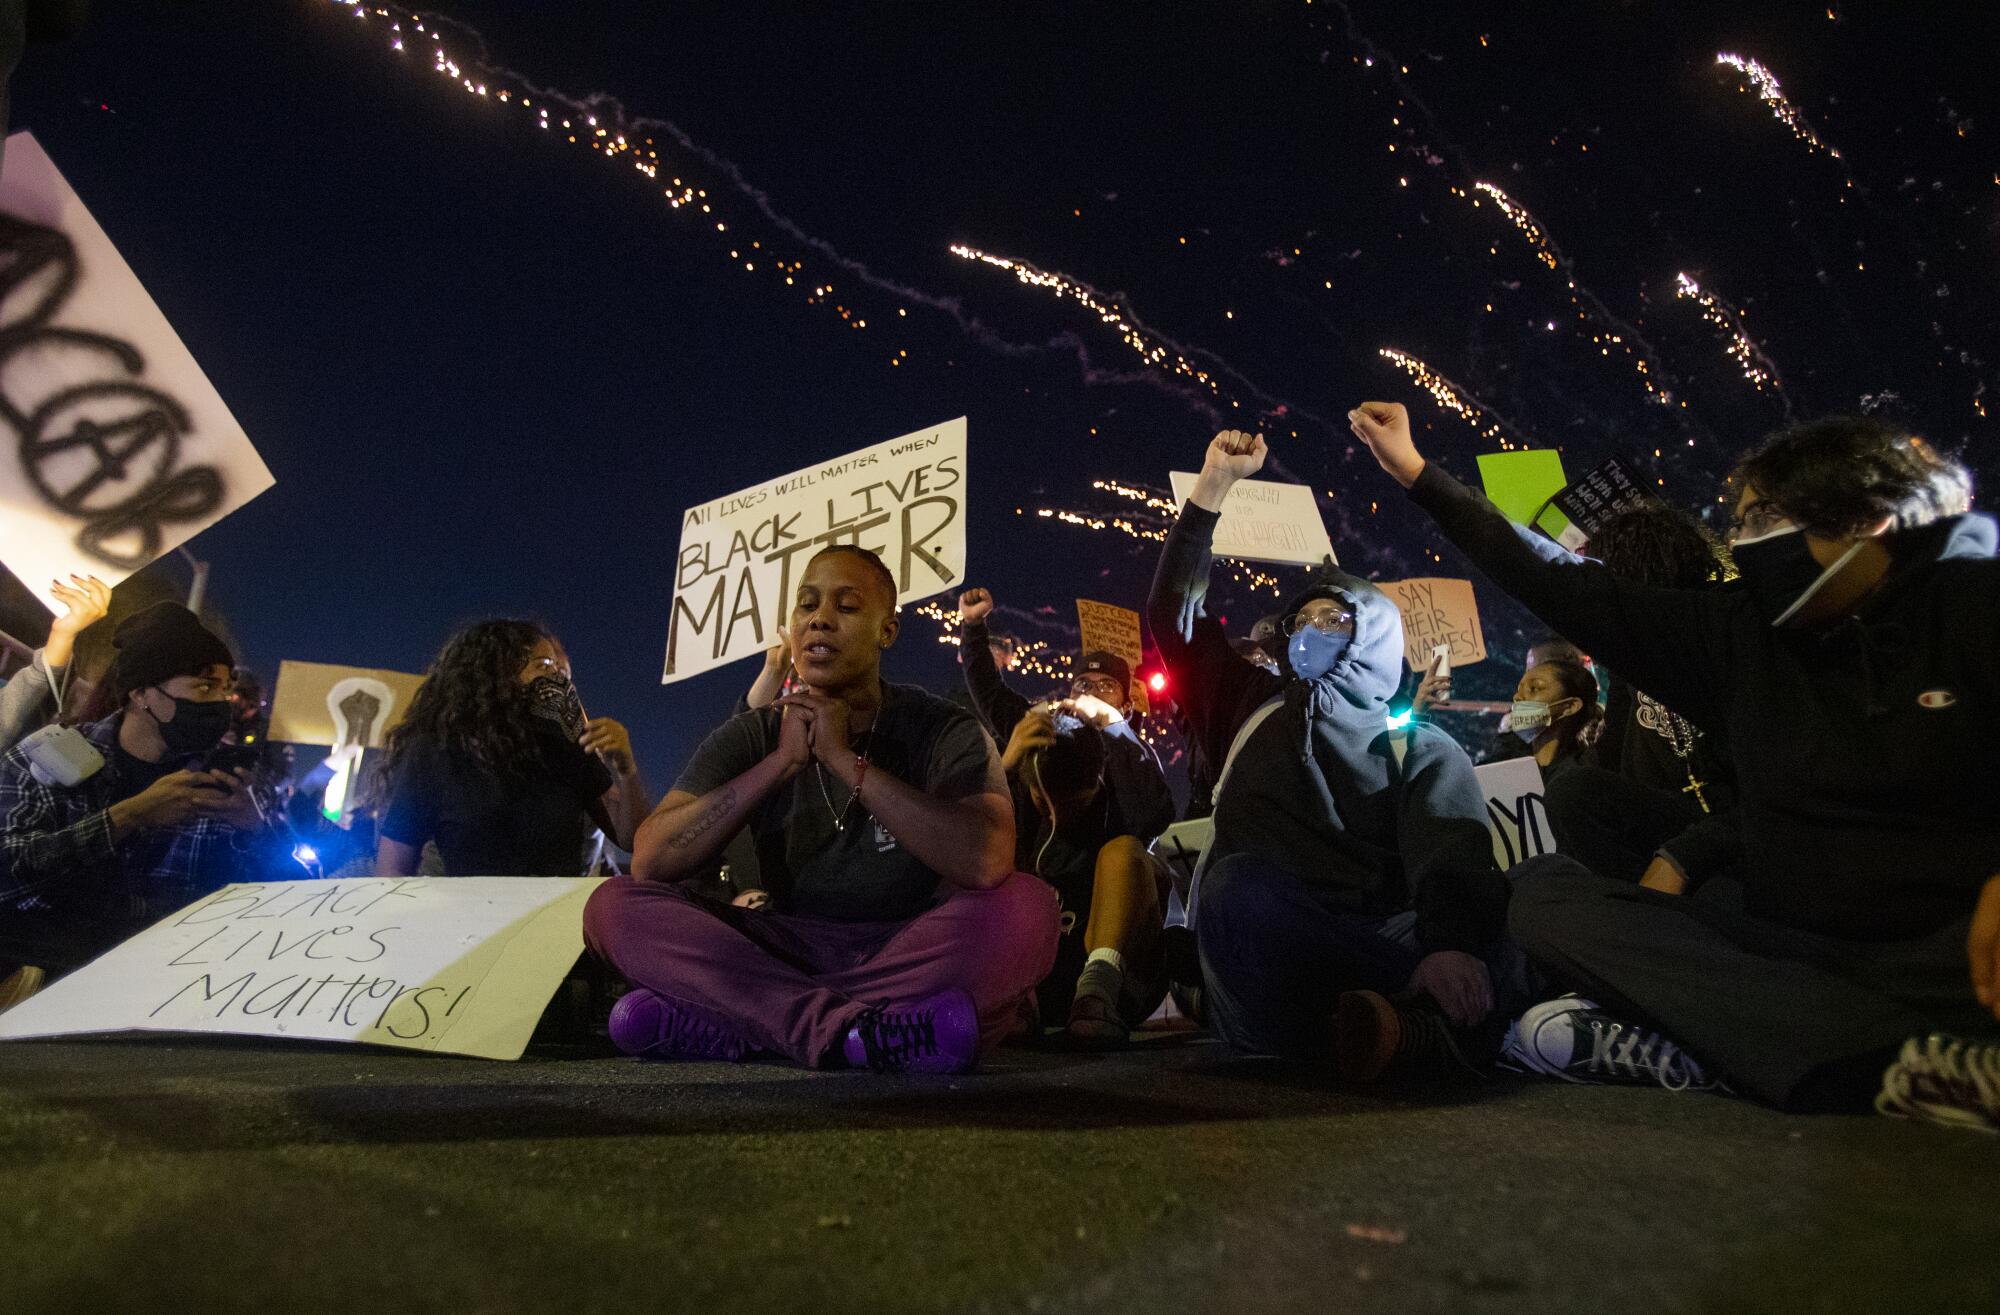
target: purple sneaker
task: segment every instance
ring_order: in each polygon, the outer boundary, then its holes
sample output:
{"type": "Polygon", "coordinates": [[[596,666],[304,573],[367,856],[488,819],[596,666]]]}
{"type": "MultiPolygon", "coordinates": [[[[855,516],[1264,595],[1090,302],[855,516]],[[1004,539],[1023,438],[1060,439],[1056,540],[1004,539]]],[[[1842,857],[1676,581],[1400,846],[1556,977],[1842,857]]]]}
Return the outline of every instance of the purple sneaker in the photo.
{"type": "Polygon", "coordinates": [[[740,1061],[748,1048],[742,1039],[726,1024],[703,1011],[665,999],[646,988],[634,987],[617,1000],[609,1015],[608,1030],[611,1041],[622,1053],[637,1057],[662,1060],[740,1061]]]}
{"type": "Polygon", "coordinates": [[[848,1032],[842,1051],[849,1066],[883,1072],[953,1074],[969,1071],[976,1062],[979,1044],[979,1020],[971,997],[963,990],[952,988],[908,1005],[873,1009],[862,1015],[848,1032]]]}

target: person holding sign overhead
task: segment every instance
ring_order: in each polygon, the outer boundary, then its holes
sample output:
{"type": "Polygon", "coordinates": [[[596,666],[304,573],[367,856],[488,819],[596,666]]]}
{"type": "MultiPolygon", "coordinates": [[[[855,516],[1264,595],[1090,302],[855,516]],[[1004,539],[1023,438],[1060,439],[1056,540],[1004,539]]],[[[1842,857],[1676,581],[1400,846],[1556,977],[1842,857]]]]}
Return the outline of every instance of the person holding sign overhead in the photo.
{"type": "Polygon", "coordinates": [[[625,1053],[652,1058],[736,1059],[766,1051],[812,1067],[863,1066],[885,1071],[960,1072],[1010,1031],[1029,992],[1052,966],[1057,942],[1058,901],[1049,886],[1014,869],[1014,812],[995,746],[970,713],[921,689],[882,680],[881,657],[899,635],[896,580],[874,552],[845,542],[820,549],[797,580],[787,627],[799,691],[727,720],[704,740],[665,799],[639,829],[633,877],[612,878],[593,892],[583,915],[587,943],[634,984],[611,1012],[610,1037],[625,1053]],[[699,873],[745,828],[755,837],[764,899],[755,908],[712,900],[674,884],[699,873]]]}
{"type": "Polygon", "coordinates": [[[1417,723],[1400,745],[1386,725],[1405,660],[1402,620],[1393,600],[1372,584],[1327,566],[1289,600],[1281,616],[1287,676],[1274,675],[1237,654],[1217,621],[1205,614],[1213,533],[1230,487],[1261,469],[1268,451],[1262,436],[1224,430],[1209,445],[1202,471],[1164,547],[1148,604],[1154,637],[1207,760],[1220,765],[1211,842],[1190,900],[1210,1024],[1237,1049],[1316,1061],[1348,1081],[1464,1072],[1498,1055],[1501,1019],[1495,1005],[1515,992],[1516,962],[1501,939],[1508,885],[1495,866],[1484,797],[1465,752],[1439,730],[1417,723]]]}
{"type": "Polygon", "coordinates": [[[1063,904],[1062,936],[1055,967],[1037,988],[1042,1021],[1089,1045],[1118,1045],[1156,1009],[1168,989],[1159,949],[1167,882],[1147,857],[1146,844],[1174,821],[1174,803],[1159,762],[1128,721],[1131,699],[1129,667],[1115,654],[1095,650],[1079,657],[1069,700],[1038,706],[1008,686],[986,649],[986,622],[995,604],[989,591],[974,587],[958,599],[966,686],[982,720],[1005,745],[1003,763],[1013,793],[1016,822],[1016,864],[1054,885],[1063,904]]]}
{"type": "Polygon", "coordinates": [[[1519,867],[1509,927],[1528,953],[1577,994],[1539,1004],[1521,1019],[1515,1055],[1525,1066],[1573,1081],[1648,1081],[1683,1088],[1717,1080],[1788,1110],[1862,1110],[2000,1129],[2000,820],[1991,789],[1993,746],[2000,738],[2000,571],[1993,518],[1969,512],[1971,479],[1964,467],[1917,436],[1873,419],[1834,417],[1779,431],[1739,463],[1732,477],[1738,590],[1665,589],[1622,577],[1515,524],[1417,450],[1403,406],[1367,401],[1348,415],[1355,434],[1392,478],[1493,581],[1633,684],[1695,723],[1725,731],[1738,769],[1737,861],[1697,885],[1636,886],[1548,854],[1519,867]]]}

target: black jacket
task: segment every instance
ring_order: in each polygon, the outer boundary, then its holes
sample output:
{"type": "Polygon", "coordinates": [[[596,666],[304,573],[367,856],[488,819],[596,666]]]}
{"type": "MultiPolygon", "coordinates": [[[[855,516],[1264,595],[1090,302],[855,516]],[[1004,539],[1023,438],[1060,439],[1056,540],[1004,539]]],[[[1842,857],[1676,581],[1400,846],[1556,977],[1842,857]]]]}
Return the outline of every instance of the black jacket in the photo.
{"type": "Polygon", "coordinates": [[[1851,617],[1811,631],[1777,630],[1742,590],[1666,590],[1629,582],[1507,520],[1493,505],[1432,462],[1409,494],[1494,583],[1638,688],[1691,720],[1725,733],[1736,770],[1746,911],[1777,922],[1855,941],[1922,937],[1969,915],[1984,881],[2000,871],[2000,808],[1995,805],[1995,748],[2000,736],[2000,571],[1993,518],[1969,513],[1895,536],[1892,572],[1851,617]]]}
{"type": "Polygon", "coordinates": [[[1477,951],[1499,936],[1508,889],[1494,862],[1485,803],[1469,760],[1456,743],[1434,728],[1413,724],[1400,767],[1387,730],[1387,710],[1402,671],[1402,621],[1394,603],[1371,583],[1338,573],[1323,577],[1354,602],[1356,638],[1329,675],[1338,694],[1331,706],[1308,718],[1298,694],[1305,686],[1250,663],[1235,652],[1217,622],[1203,614],[1216,515],[1189,503],[1168,536],[1149,600],[1149,624],[1201,749],[1219,773],[1238,730],[1261,704],[1283,694],[1290,700],[1252,732],[1217,799],[1210,863],[1243,851],[1277,864],[1351,912],[1384,915],[1414,908],[1422,948],[1477,951]]]}

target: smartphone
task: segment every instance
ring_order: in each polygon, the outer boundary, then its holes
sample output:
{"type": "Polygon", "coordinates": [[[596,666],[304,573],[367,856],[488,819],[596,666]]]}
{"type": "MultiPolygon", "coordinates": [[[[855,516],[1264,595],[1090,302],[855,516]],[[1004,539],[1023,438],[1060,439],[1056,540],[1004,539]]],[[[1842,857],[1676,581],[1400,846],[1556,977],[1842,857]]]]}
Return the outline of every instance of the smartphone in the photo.
{"type": "Polygon", "coordinates": [[[1451,650],[1449,644],[1437,644],[1432,651],[1431,675],[1440,678],[1449,676],[1451,669],[1450,654],[1451,650]]]}
{"type": "Polygon", "coordinates": [[[259,747],[242,745],[220,745],[203,756],[203,770],[232,772],[256,770],[262,760],[262,752],[259,747]]]}

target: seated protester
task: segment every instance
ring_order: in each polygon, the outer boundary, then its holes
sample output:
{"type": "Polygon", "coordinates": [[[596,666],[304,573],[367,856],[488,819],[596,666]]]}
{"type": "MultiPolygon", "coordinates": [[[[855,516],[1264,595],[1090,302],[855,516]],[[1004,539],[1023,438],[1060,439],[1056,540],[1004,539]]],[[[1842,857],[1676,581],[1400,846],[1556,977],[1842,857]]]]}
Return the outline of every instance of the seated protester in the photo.
{"type": "Polygon", "coordinates": [[[388,802],[379,821],[375,871],[379,877],[417,874],[427,840],[434,841],[449,876],[576,876],[584,868],[587,838],[598,829],[626,848],[651,806],[625,727],[611,718],[585,718],[566,655],[552,635],[530,621],[503,619],[474,623],[451,637],[429,669],[406,719],[389,733],[388,802]]]}
{"type": "Polygon", "coordinates": [[[883,682],[880,658],[898,634],[895,580],[874,552],[836,544],[815,554],[800,577],[788,628],[802,690],[767,708],[733,716],[707,737],[657,810],[639,828],[633,877],[612,878],[592,893],[584,912],[585,939],[634,985],[611,1013],[610,1037],[625,1053],[655,1058],[737,1059],[761,1050],[816,1068],[847,1065],[902,1071],[959,1072],[1004,1037],[1056,954],[1058,903],[1050,887],[1013,869],[1014,819],[997,752],[972,715],[919,688],[883,682]],[[756,839],[764,902],[752,908],[712,900],[674,884],[700,872],[746,827],[756,839]]]}
{"type": "Polygon", "coordinates": [[[1994,808],[1990,762],[2000,727],[2000,687],[1991,657],[2000,643],[2000,575],[1993,519],[1968,512],[1971,480],[1963,467],[1912,435],[1872,419],[1829,418],[1777,433],[1736,467],[1733,553],[1746,587],[1719,591],[1665,590],[1633,582],[1524,530],[1416,451],[1402,406],[1366,402],[1349,419],[1381,465],[1494,582],[1635,684],[1697,723],[1724,731],[1740,770],[1735,867],[1677,896],[1591,873],[1566,855],[1539,856],[1521,867],[1509,924],[1518,942],[1559,980],[1585,995],[1537,1005],[1520,1023],[1519,1059],[1573,1081],[1617,1077],[1697,1086],[1716,1077],[1788,1109],[1860,1109],[1873,1094],[1883,1112],[2000,1126],[2000,811],[1994,808]]]}
{"type": "Polygon", "coordinates": [[[52,580],[49,592],[65,609],[51,621],[47,644],[36,652],[28,666],[0,684],[0,753],[13,748],[21,739],[60,714],[57,693],[64,686],[77,635],[109,613],[110,588],[95,577],[70,576],[71,585],[52,580]]]}
{"type": "Polygon", "coordinates": [[[980,640],[994,601],[985,589],[971,589],[958,600],[967,687],[984,723],[1007,742],[1002,761],[1012,792],[1016,823],[1016,866],[1054,885],[1062,902],[1061,937],[1055,967],[1037,990],[1043,1025],[1065,1027],[1073,1038],[1089,1044],[1118,1044],[1161,1003],[1166,987],[1159,946],[1167,879],[1146,856],[1146,844],[1174,821],[1174,802],[1157,759],[1129,722],[1130,674],[1124,661],[1103,651],[1080,657],[1069,703],[1039,709],[1006,685],[980,640]]]}
{"type": "Polygon", "coordinates": [[[1264,465],[1263,437],[1225,430],[1211,444],[1192,495],[1167,538],[1148,607],[1153,634],[1210,761],[1223,763],[1210,846],[1194,894],[1192,916],[1205,985],[1207,1019],[1225,1041],[1242,1050],[1334,1063],[1338,1075],[1352,1082],[1473,1067],[1497,1054],[1501,1019],[1494,1016],[1495,983],[1482,954],[1499,956],[1508,884],[1495,867],[1484,799],[1466,754],[1442,732],[1417,723],[1400,747],[1387,728],[1387,704],[1402,671],[1403,629],[1396,605],[1372,584],[1328,567],[1285,607],[1287,677],[1275,676],[1235,654],[1217,621],[1204,615],[1213,532],[1229,488],[1264,465]]]}
{"type": "MultiPolygon", "coordinates": [[[[1558,849],[1597,873],[1639,882],[1666,840],[1710,815],[1733,808],[1736,796],[1732,771],[1720,737],[1705,731],[1610,671],[1603,729],[1584,758],[1547,783],[1546,806],[1558,849]]],[[[1705,589],[1721,584],[1725,558],[1694,518],[1661,503],[1618,513],[1599,526],[1584,551],[1619,576],[1656,588],[1705,589]]]]}
{"type": "Polygon", "coordinates": [[[73,969],[159,919],[230,882],[305,875],[285,862],[285,846],[268,826],[263,802],[239,773],[208,769],[204,761],[230,725],[232,654],[185,606],[162,601],[123,620],[114,634],[115,657],[92,701],[78,730],[104,763],[73,786],[45,781],[19,746],[0,757],[0,958],[52,970],[73,969]]]}
{"type": "MultiPolygon", "coordinates": [[[[1487,749],[1476,757],[1481,765],[1531,756],[1534,735],[1515,734],[1511,708],[1502,718],[1487,749]]],[[[1570,661],[1589,670],[1591,661],[1573,644],[1557,636],[1547,635],[1531,643],[1525,658],[1524,675],[1531,672],[1543,661],[1570,661]]],[[[1443,697],[1449,697],[1450,683],[1447,677],[1443,697]]]]}
{"type": "Polygon", "coordinates": [[[1526,748],[1528,754],[1507,756],[1532,756],[1541,769],[1545,786],[1587,755],[1601,722],[1597,679],[1586,666],[1566,658],[1544,659],[1529,667],[1518,683],[1508,719],[1511,735],[1526,748]]]}

